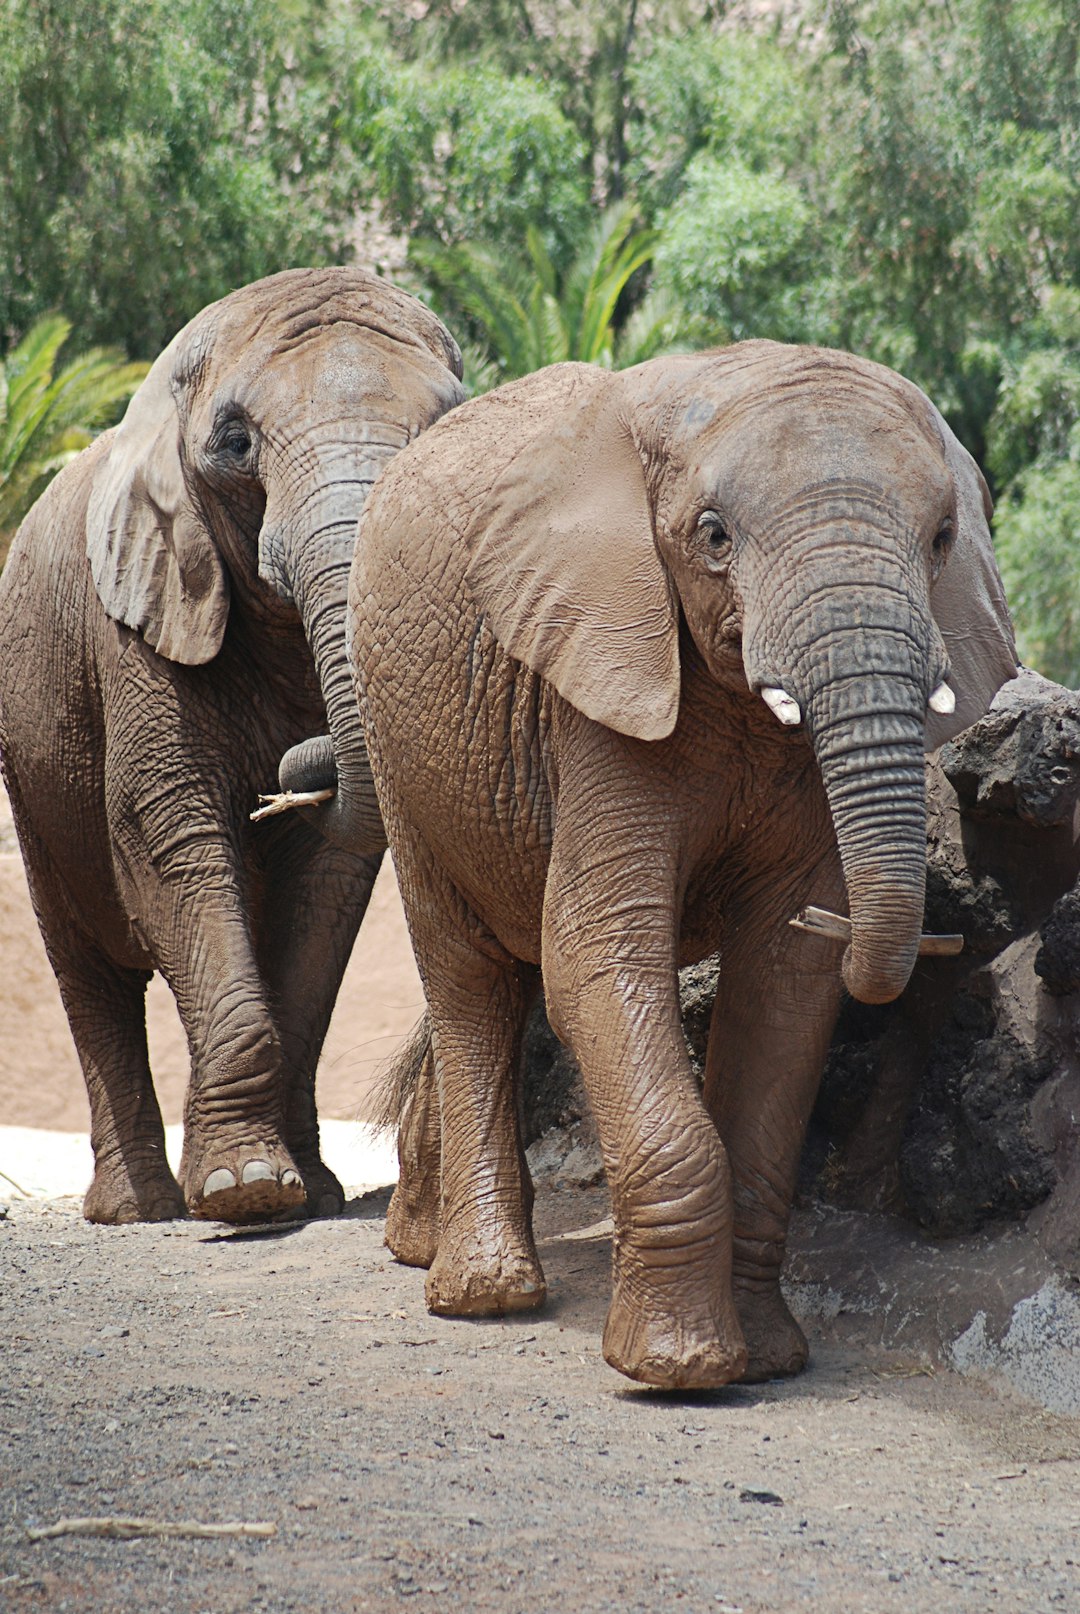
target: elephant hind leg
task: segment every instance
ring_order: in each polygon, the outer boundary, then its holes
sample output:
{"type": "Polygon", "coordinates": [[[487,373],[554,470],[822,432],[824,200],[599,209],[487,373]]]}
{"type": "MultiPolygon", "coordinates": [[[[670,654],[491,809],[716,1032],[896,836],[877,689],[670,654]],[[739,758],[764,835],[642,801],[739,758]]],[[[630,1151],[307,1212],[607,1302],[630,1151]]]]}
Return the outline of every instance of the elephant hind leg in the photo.
{"type": "Polygon", "coordinates": [[[399,1177],[386,1216],[385,1243],[400,1263],[429,1269],[437,1254],[441,1222],[441,1124],[430,1023],[425,1015],[411,1041],[404,1048],[390,1077],[400,1100],[394,1107],[398,1136],[399,1177]]]}
{"type": "Polygon", "coordinates": [[[75,899],[40,838],[28,826],[13,779],[9,782],[30,890],[46,950],[57,980],[86,1085],[90,1108],[94,1175],[84,1199],[83,1215],[92,1222],[111,1224],[167,1220],[186,1216],[183,1195],[166,1159],[163,1124],[149,1068],[145,1016],[145,997],[150,971],[115,965],[86,931],[75,899]]]}
{"type": "Polygon", "coordinates": [[[91,1106],[91,1139],[95,1162],[94,1177],[84,1199],[83,1212],[88,1221],[113,1224],[185,1217],[184,1197],[166,1159],[163,1124],[149,1069],[145,1022],[146,972],[117,969],[100,958],[84,958],[77,974],[66,966],[61,977],[61,989],[87,1085],[91,1106]]]}
{"type": "Polygon", "coordinates": [[[425,1284],[428,1308],[437,1314],[458,1316],[488,1316],[535,1308],[545,1300],[546,1288],[531,1229],[532,1188],[522,1146],[517,1104],[517,1073],[525,1015],[535,989],[535,973],[505,952],[441,871],[426,858],[420,867],[412,857],[398,859],[415,950],[429,1006],[441,1130],[441,1164],[434,1154],[431,1108],[419,1113],[418,1168],[426,1177],[419,1196],[426,1217],[431,1207],[431,1173],[440,1168],[441,1211],[438,1242],[425,1284]]]}

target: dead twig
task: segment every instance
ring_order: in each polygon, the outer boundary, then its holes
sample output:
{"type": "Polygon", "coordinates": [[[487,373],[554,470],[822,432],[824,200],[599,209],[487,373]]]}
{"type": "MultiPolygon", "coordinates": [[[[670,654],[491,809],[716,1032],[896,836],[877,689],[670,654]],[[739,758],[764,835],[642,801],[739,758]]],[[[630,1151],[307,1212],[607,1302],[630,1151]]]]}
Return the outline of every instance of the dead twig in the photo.
{"type": "Polygon", "coordinates": [[[249,815],[251,821],[256,822],[296,807],[316,805],[331,799],[336,791],[328,788],[319,790],[295,792],[290,790],[270,795],[259,795],[259,800],[264,804],[249,815]]]}
{"type": "Polygon", "coordinates": [[[62,1518],[50,1526],[27,1529],[27,1535],[32,1542],[68,1535],[82,1535],[120,1539],[133,1539],[145,1537],[198,1538],[240,1537],[249,1538],[267,1538],[276,1535],[277,1526],[272,1522],[232,1522],[209,1524],[196,1521],[165,1521],[123,1516],[62,1518]]]}
{"type": "Polygon", "coordinates": [[[31,1197],[28,1191],[25,1189],[5,1172],[0,1169],[0,1177],[18,1192],[27,1198],[31,1197]]]}
{"type": "MultiPolygon", "coordinates": [[[[789,923],[792,927],[813,934],[844,942],[850,942],[852,927],[850,919],[814,906],[808,906],[800,911],[789,923]]],[[[937,935],[924,933],[919,942],[918,952],[920,956],[954,956],[962,952],[964,945],[963,936],[958,934],[937,935]]]]}

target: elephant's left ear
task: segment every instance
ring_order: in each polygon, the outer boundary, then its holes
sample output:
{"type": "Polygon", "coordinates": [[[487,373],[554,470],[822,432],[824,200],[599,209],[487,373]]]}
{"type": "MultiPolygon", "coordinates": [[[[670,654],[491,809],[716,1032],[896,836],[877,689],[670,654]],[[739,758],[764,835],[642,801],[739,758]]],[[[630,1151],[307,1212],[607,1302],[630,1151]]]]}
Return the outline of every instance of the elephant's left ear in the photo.
{"type": "Polygon", "coordinates": [[[160,355],[133,398],[94,480],[86,517],[87,552],[96,589],[108,615],[139,632],[151,646],[168,659],[194,666],[210,661],[219,651],[229,610],[228,577],[212,537],[185,484],[180,452],[180,421],[170,382],[184,332],[160,355]]]}
{"type": "Polygon", "coordinates": [[[926,748],[934,749],[985,715],[996,692],[1019,672],[1013,629],[1002,583],[995,561],[989,526],[992,503],[986,484],[974,460],[954,435],[933,404],[929,406],[956,488],[957,530],[953,551],[931,595],[931,607],[945,642],[951,665],[950,684],[956,694],[956,710],[947,717],[928,713],[926,748]]]}

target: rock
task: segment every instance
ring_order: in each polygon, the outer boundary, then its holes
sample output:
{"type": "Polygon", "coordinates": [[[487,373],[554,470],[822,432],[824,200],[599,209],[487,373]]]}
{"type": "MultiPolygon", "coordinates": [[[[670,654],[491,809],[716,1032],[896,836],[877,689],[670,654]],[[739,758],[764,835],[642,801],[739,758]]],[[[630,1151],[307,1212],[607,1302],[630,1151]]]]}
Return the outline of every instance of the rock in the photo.
{"type": "Polygon", "coordinates": [[[835,1201],[858,1208],[900,1210],[937,1235],[970,1232],[996,1219],[1020,1220],[1046,1201],[1056,1201],[1060,1212],[1041,1217],[1044,1245],[1075,1264],[1077,1235],[1069,1235],[1059,1219],[1071,1197],[1057,1192],[1080,1168],[1080,1137],[1072,1117],[1080,1113],[1079,998],[1080,974],[1080,695],[1027,672],[1002,691],[991,713],[940,750],[928,767],[928,866],[926,929],[963,932],[966,952],[956,960],[921,960],[902,999],[879,1010],[847,1005],[835,1034],[813,1126],[816,1181],[835,1201]]]}

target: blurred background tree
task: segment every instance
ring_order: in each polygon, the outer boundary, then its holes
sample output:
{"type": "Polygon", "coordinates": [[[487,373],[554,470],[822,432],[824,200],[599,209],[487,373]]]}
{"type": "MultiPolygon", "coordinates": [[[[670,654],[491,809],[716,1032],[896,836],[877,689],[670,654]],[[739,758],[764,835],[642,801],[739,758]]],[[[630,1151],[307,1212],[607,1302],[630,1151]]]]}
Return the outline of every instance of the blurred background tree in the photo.
{"type": "Polygon", "coordinates": [[[59,309],[83,345],[112,343],[134,357],[151,357],[200,306],[244,282],[293,263],[349,261],[372,221],[401,239],[396,273],[446,317],[462,341],[474,391],[563,356],[620,366],[668,348],[759,336],[843,345],[898,368],[929,391],[981,464],[997,497],[999,551],[1027,657],[1049,673],[1080,684],[1080,403],[1080,16],[1071,0],[774,0],[752,6],[721,0],[170,0],[9,0],[0,14],[0,354],[13,348],[41,315],[59,309]]]}
{"type": "Polygon", "coordinates": [[[57,371],[58,356],[72,330],[67,319],[55,315],[41,317],[0,363],[0,567],[17,525],[54,474],[92,441],[94,430],[113,417],[119,405],[127,401],[150,367],[144,363],[126,363],[118,349],[99,348],[85,351],[57,371]]]}

